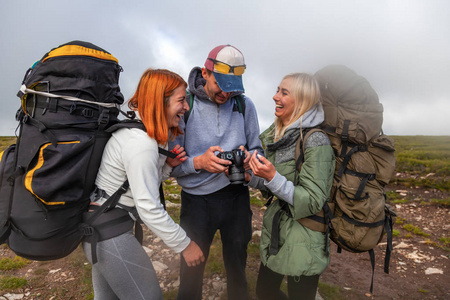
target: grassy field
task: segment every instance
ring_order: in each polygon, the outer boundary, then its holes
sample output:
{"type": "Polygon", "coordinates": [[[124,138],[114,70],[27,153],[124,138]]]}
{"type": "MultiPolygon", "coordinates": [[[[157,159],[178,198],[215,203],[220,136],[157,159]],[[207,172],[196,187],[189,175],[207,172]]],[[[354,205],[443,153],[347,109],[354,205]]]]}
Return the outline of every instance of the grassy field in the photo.
{"type": "MultiPolygon", "coordinates": [[[[401,172],[412,176],[396,178],[394,182],[403,184],[409,186],[413,185],[439,189],[445,191],[450,190],[450,180],[447,179],[450,175],[450,136],[392,136],[395,142],[396,153],[395,151],[397,164],[396,168],[396,172],[401,172]]],[[[2,151],[11,144],[15,142],[16,137],[0,137],[0,151],[2,151]]]]}
{"type": "Polygon", "coordinates": [[[1,136],[0,139],[0,152],[4,151],[8,146],[15,143],[16,141],[16,137],[9,137],[1,136]]]}
{"type": "Polygon", "coordinates": [[[428,188],[435,188],[444,191],[450,191],[450,185],[449,179],[450,173],[450,136],[392,136],[395,142],[396,154],[396,171],[404,173],[412,176],[394,178],[394,182],[400,183],[409,186],[422,186],[428,188]]]}

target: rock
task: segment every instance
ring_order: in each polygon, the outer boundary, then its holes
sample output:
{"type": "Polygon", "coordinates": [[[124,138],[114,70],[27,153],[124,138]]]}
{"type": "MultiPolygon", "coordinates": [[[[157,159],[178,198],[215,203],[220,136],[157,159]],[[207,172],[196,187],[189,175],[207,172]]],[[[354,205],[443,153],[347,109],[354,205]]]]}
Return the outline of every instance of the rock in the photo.
{"type": "Polygon", "coordinates": [[[428,268],[425,270],[425,274],[427,275],[436,274],[443,274],[443,270],[442,270],[435,268],[428,268]]]}
{"type": "Polygon", "coordinates": [[[212,283],[213,289],[217,291],[220,291],[224,289],[225,285],[225,283],[224,282],[216,281],[212,283]]]}
{"type": "Polygon", "coordinates": [[[51,270],[50,269],[49,274],[53,274],[60,271],[61,269],[60,267],[59,269],[51,270]]]}
{"type": "MultiPolygon", "coordinates": [[[[181,207],[181,203],[174,203],[169,200],[166,200],[166,207],[181,207]]],[[[181,196],[176,194],[170,194],[167,196],[173,199],[181,199],[181,196]]]]}
{"type": "Polygon", "coordinates": [[[412,244],[407,244],[403,242],[401,242],[401,243],[395,246],[394,249],[403,248],[409,248],[413,246],[412,244]]]}
{"type": "Polygon", "coordinates": [[[0,300],[4,300],[2,299],[8,300],[12,300],[23,299],[24,295],[25,294],[11,294],[7,293],[9,294],[5,294],[2,296],[0,296],[0,300]]]}
{"type": "Polygon", "coordinates": [[[161,272],[162,271],[167,269],[168,267],[168,266],[158,261],[153,261],[152,263],[154,268],[157,273],[161,272]]]}
{"type": "Polygon", "coordinates": [[[174,282],[173,281],[172,285],[174,288],[178,288],[180,284],[180,279],[179,278],[174,282]]]}
{"type": "Polygon", "coordinates": [[[146,252],[149,257],[151,257],[151,256],[153,253],[153,249],[151,249],[145,246],[143,246],[144,251],[146,252]]]}
{"type": "Polygon", "coordinates": [[[261,231],[259,230],[255,231],[254,231],[252,235],[252,236],[256,236],[261,237],[261,231]]]}

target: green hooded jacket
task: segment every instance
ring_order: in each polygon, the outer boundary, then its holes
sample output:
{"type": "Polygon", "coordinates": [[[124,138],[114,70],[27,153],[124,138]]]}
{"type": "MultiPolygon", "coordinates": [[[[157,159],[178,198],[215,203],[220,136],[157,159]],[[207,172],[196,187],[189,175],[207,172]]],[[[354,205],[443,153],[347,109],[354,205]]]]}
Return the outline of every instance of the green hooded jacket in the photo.
{"type": "MultiPolygon", "coordinates": [[[[329,200],[335,166],[335,156],[330,144],[310,147],[305,149],[304,160],[301,171],[297,172],[298,184],[294,188],[293,205],[288,204],[281,199],[277,199],[271,203],[264,215],[260,246],[260,255],[263,264],[277,273],[292,276],[309,276],[321,274],[329,263],[329,257],[325,252],[325,247],[329,247],[329,242],[324,233],[307,229],[296,220],[318,213],[322,208],[325,202],[329,200]],[[279,252],[275,255],[270,255],[270,248],[272,233],[272,224],[274,216],[281,208],[280,203],[288,205],[292,218],[284,210],[281,214],[279,225],[279,252]]],[[[277,172],[291,182],[295,182],[295,159],[280,163],[275,163],[276,151],[268,151],[266,145],[273,143],[273,132],[274,124],[261,134],[260,138],[265,149],[265,156],[275,167],[277,172]]],[[[320,133],[324,138],[329,141],[325,134],[320,133]]]]}

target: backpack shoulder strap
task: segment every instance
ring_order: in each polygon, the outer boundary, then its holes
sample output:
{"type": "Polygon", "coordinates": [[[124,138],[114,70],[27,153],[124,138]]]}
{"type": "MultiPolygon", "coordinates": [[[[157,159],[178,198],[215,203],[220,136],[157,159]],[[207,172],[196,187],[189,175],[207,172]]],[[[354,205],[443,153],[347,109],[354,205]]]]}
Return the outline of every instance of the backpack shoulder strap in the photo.
{"type": "Polygon", "coordinates": [[[246,106],[245,99],[243,95],[244,94],[240,94],[233,98],[235,99],[238,111],[243,115],[243,116],[245,120],[245,112],[246,106]]]}
{"type": "Polygon", "coordinates": [[[184,117],[184,121],[186,125],[188,120],[188,119],[193,108],[194,102],[194,95],[188,91],[186,93],[186,97],[188,98],[189,110],[185,112],[184,117]]]}
{"type": "Polygon", "coordinates": [[[111,126],[107,129],[106,128],[106,132],[111,133],[112,133],[122,128],[136,128],[146,131],[145,125],[140,120],[136,119],[130,119],[132,120],[125,119],[127,120],[123,120],[111,126]]]}
{"type": "Polygon", "coordinates": [[[324,131],[318,128],[314,127],[315,128],[309,128],[305,129],[302,131],[300,136],[297,141],[295,149],[296,167],[296,171],[300,172],[301,166],[302,165],[304,161],[305,145],[307,140],[313,133],[318,132],[323,132],[324,134],[324,131]]]}
{"type": "MultiPolygon", "coordinates": [[[[325,233],[326,244],[327,243],[330,229],[330,222],[333,217],[330,209],[327,203],[325,203],[323,209],[315,215],[296,220],[301,224],[306,227],[312,230],[321,232],[325,233]]],[[[325,134],[323,130],[316,128],[310,128],[303,130],[301,135],[298,139],[296,146],[296,155],[295,153],[296,160],[295,181],[297,181],[297,172],[300,172],[304,160],[305,146],[306,142],[310,136],[314,133],[318,132],[322,132],[325,134]]],[[[325,252],[328,256],[329,252],[328,245],[325,249],[325,252]]],[[[298,184],[297,182],[294,184],[298,184]]]]}

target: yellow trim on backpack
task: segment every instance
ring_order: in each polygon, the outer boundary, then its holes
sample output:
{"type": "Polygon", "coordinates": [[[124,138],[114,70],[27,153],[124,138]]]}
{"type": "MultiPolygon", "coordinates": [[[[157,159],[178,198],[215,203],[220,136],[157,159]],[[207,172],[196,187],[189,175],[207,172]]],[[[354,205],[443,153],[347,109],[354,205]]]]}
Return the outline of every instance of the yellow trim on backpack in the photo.
{"type": "Polygon", "coordinates": [[[89,56],[101,59],[114,61],[118,64],[118,60],[112,55],[108,53],[102,51],[84,47],[77,45],[66,45],[59,48],[52,50],[48,54],[42,61],[43,62],[50,58],[60,56],[89,56]]]}
{"type": "Polygon", "coordinates": [[[0,162],[1,162],[4,152],[3,150],[0,154],[0,162]]]}
{"type": "MultiPolygon", "coordinates": [[[[32,183],[34,172],[40,168],[41,168],[44,163],[43,152],[45,148],[46,148],[53,143],[47,143],[42,146],[39,153],[38,161],[35,167],[26,174],[25,179],[25,188],[46,205],[64,205],[66,201],[58,202],[47,202],[35,194],[32,188],[32,183]]],[[[72,141],[68,142],[59,142],[56,144],[71,144],[80,143],[80,141],[72,141]]]]}

